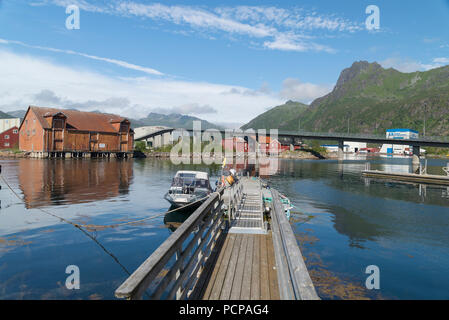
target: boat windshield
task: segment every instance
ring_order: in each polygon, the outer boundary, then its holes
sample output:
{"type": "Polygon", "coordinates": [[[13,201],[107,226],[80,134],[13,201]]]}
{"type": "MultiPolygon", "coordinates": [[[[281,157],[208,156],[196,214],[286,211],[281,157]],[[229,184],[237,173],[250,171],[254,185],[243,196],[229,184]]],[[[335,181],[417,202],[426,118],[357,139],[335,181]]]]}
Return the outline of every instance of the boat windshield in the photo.
{"type": "Polygon", "coordinates": [[[178,174],[173,180],[172,185],[172,187],[181,187],[185,185],[191,186],[190,185],[194,186],[195,178],[195,174],[183,173],[178,174]]]}
{"type": "Polygon", "coordinates": [[[202,179],[197,179],[195,183],[195,187],[209,189],[210,185],[208,180],[202,179]]]}

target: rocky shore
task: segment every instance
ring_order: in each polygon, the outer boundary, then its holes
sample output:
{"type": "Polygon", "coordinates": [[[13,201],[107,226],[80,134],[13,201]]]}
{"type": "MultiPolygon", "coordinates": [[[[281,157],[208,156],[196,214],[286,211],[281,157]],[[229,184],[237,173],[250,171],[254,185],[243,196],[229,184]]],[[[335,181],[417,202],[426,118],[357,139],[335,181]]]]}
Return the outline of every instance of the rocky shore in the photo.
{"type": "Polygon", "coordinates": [[[8,150],[1,150],[0,153],[0,158],[28,158],[30,154],[29,152],[14,151],[8,150]]]}

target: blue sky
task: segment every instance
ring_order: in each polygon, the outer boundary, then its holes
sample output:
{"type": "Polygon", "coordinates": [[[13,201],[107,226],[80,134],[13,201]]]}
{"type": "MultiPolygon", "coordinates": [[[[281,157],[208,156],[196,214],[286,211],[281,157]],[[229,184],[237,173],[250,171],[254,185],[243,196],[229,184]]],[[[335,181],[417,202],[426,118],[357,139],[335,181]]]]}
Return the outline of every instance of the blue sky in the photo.
{"type": "Polygon", "coordinates": [[[138,118],[152,111],[165,113],[178,112],[190,114],[219,123],[243,123],[267,109],[290,99],[307,103],[331,90],[342,70],[358,60],[377,61],[385,67],[393,67],[404,72],[422,71],[449,64],[449,1],[363,1],[359,0],[335,1],[172,1],[154,2],[138,0],[126,1],[54,0],[0,1],[0,109],[4,111],[24,109],[30,104],[65,107],[112,112],[138,118]],[[368,31],[364,23],[368,15],[364,11],[369,4],[380,8],[380,30],[368,31]],[[80,30],[66,29],[66,6],[74,4],[80,8],[80,30]]]}

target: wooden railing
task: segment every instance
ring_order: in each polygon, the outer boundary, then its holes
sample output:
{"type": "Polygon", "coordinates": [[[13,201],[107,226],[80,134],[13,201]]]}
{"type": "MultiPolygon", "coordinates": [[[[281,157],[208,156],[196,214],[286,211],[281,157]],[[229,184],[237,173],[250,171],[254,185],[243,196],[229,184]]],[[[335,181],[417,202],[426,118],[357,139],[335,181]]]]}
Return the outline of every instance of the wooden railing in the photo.
{"type": "Polygon", "coordinates": [[[151,299],[184,299],[188,297],[198,280],[205,263],[227,225],[222,207],[224,188],[215,192],[161,245],[115,292],[115,297],[130,299],[141,299],[144,295],[151,299]],[[168,263],[174,260],[173,264],[168,263]]]}
{"type": "Polygon", "coordinates": [[[286,300],[315,300],[319,299],[309,274],[291,226],[285,214],[284,208],[280,200],[278,191],[272,188],[273,210],[271,214],[272,222],[272,229],[273,243],[278,269],[278,277],[281,299],[286,300]]]}

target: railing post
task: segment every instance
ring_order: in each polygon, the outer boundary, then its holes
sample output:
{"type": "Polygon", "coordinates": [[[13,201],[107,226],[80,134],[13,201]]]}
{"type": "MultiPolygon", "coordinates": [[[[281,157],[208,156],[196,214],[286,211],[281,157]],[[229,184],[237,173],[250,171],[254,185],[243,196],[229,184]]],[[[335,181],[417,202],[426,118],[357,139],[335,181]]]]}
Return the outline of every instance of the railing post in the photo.
{"type": "MultiPolygon", "coordinates": [[[[175,280],[176,280],[180,277],[181,273],[181,270],[183,263],[181,262],[179,267],[176,272],[175,280]]],[[[177,252],[176,253],[176,262],[178,259],[182,259],[181,253],[182,254],[181,248],[178,248],[177,252]]],[[[177,291],[176,294],[176,299],[179,300],[181,296],[182,292],[181,290],[181,286],[180,286],[177,291]]]]}

